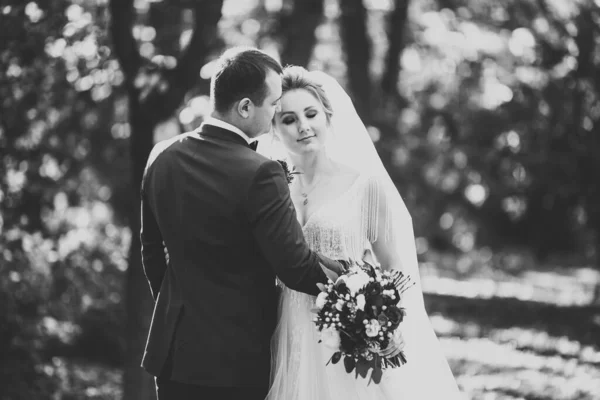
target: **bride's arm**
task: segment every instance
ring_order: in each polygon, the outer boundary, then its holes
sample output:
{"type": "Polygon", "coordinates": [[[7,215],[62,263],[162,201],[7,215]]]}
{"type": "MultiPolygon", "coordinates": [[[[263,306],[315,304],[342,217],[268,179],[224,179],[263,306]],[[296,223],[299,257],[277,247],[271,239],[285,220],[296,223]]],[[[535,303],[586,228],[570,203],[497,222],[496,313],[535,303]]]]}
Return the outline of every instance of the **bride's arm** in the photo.
{"type": "MultiPolygon", "coordinates": [[[[419,281],[418,272],[418,264],[411,216],[391,180],[371,178],[367,190],[366,197],[367,201],[363,203],[363,216],[367,222],[366,227],[367,236],[372,246],[374,254],[382,269],[387,270],[395,269],[410,277],[413,283],[419,281]]],[[[388,348],[382,350],[380,354],[385,357],[392,357],[397,355],[405,348],[406,344],[415,341],[414,324],[404,322],[399,328],[388,348]]],[[[407,310],[408,320],[414,320],[411,316],[422,298],[419,290],[412,286],[401,295],[400,305],[407,310]]]]}
{"type": "Polygon", "coordinates": [[[370,178],[366,190],[366,200],[363,204],[363,218],[367,221],[367,236],[372,246],[375,255],[383,270],[395,269],[409,275],[418,274],[418,265],[414,234],[411,216],[404,202],[391,182],[383,178],[370,178]]]}

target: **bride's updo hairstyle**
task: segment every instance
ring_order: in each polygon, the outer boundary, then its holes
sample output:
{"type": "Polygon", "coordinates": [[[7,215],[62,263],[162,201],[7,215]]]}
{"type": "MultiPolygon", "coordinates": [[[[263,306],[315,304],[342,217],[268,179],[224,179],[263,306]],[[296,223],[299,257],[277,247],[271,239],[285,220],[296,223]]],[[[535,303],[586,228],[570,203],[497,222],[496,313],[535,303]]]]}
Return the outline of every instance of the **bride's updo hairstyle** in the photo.
{"type": "Polygon", "coordinates": [[[282,78],[282,93],[284,94],[289,91],[302,89],[307,91],[313,95],[321,104],[327,117],[327,121],[330,122],[333,114],[331,103],[320,83],[318,81],[318,76],[308,71],[304,68],[299,66],[288,66],[284,68],[282,78]]]}

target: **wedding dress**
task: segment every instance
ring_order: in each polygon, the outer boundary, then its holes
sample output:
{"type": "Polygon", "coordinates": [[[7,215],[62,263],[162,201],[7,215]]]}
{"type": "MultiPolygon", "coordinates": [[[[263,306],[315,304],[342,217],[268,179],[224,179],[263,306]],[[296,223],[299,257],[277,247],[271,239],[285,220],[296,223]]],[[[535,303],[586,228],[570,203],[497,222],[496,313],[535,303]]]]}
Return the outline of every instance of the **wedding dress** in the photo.
{"type": "MultiPolygon", "coordinates": [[[[405,352],[408,363],[398,368],[385,370],[381,384],[368,384],[368,380],[346,372],[342,363],[326,365],[334,351],[319,342],[319,333],[313,322],[314,315],[311,311],[315,306],[315,297],[289,289],[282,284],[279,311],[279,322],[273,338],[272,353],[273,357],[272,386],[268,400],[338,400],[395,399],[425,400],[430,399],[459,399],[459,393],[454,379],[426,314],[417,275],[417,285],[407,291],[404,305],[407,309],[407,317],[402,325],[406,345],[405,352]]],[[[311,249],[333,259],[362,259],[364,250],[370,248],[369,221],[361,221],[365,209],[369,209],[368,215],[373,216],[376,208],[373,199],[377,184],[372,177],[360,175],[347,191],[337,198],[329,201],[308,218],[302,230],[311,249]]]]}
{"type": "MultiPolygon", "coordinates": [[[[353,373],[347,373],[342,362],[336,364],[328,363],[335,350],[319,342],[320,334],[314,323],[315,297],[292,290],[279,283],[281,290],[278,325],[272,339],[272,356],[271,387],[267,400],[454,400],[463,399],[426,313],[420,282],[411,217],[397,190],[379,159],[368,133],[345,92],[334,79],[322,73],[316,73],[332,104],[335,113],[331,125],[335,132],[327,148],[332,159],[356,171],[356,178],[350,186],[336,197],[331,198],[306,219],[302,228],[305,238],[311,249],[333,259],[360,260],[373,243],[380,241],[392,251],[396,251],[405,273],[410,275],[416,284],[404,293],[402,303],[408,313],[401,327],[405,344],[404,352],[408,362],[400,367],[385,370],[381,382],[376,384],[353,373]]],[[[258,150],[269,157],[280,159],[285,157],[281,150],[273,148],[273,143],[263,139],[258,150]]]]}

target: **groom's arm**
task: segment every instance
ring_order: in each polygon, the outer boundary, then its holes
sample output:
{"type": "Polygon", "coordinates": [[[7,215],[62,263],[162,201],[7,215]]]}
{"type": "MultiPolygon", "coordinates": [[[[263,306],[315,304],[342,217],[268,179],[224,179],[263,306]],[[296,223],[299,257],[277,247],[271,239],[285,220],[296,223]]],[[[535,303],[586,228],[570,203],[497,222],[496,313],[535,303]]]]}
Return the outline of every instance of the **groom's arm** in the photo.
{"type": "Polygon", "coordinates": [[[141,194],[141,228],[140,232],[142,261],[144,272],[148,280],[153,298],[157,300],[167,266],[167,258],[165,245],[155,216],[152,210],[148,194],[148,186],[151,186],[151,176],[147,176],[149,171],[147,169],[143,179],[141,194]]]}
{"type": "Polygon", "coordinates": [[[281,166],[275,161],[270,161],[263,164],[257,172],[249,190],[246,210],[249,221],[252,226],[255,239],[270,265],[278,276],[289,288],[311,294],[319,294],[316,283],[325,283],[327,278],[320,265],[323,261],[324,266],[339,273],[341,267],[339,263],[321,256],[310,250],[304,239],[302,230],[297,220],[295,210],[291,199],[287,182],[281,166]]]}

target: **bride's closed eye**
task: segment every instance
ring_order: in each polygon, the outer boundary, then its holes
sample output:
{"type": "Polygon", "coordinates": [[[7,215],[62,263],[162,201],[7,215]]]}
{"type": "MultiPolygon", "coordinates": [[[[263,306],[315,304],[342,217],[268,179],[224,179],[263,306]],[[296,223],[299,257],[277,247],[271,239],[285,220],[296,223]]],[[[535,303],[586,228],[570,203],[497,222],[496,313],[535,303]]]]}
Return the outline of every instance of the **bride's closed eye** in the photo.
{"type": "Polygon", "coordinates": [[[295,122],[295,118],[290,116],[287,116],[282,119],[282,123],[286,125],[290,125],[294,123],[295,122]]]}
{"type": "MultiPolygon", "coordinates": [[[[290,125],[294,123],[296,120],[296,118],[291,116],[286,116],[282,119],[282,123],[286,125],[290,125]]],[[[318,112],[317,110],[310,110],[305,113],[305,114],[307,118],[311,119],[317,116],[318,112]]]]}

